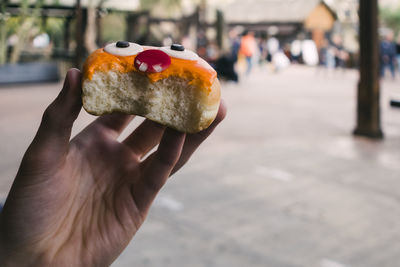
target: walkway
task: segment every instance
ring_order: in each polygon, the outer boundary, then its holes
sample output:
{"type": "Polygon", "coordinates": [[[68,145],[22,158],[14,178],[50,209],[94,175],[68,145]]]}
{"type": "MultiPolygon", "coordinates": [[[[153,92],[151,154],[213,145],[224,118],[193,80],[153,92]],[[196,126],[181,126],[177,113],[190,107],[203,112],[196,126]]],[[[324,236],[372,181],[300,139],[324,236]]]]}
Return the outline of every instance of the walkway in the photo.
{"type": "MultiPolygon", "coordinates": [[[[382,103],[383,127],[386,137],[384,141],[372,141],[351,136],[355,121],[355,99],[357,74],[354,70],[343,73],[316,73],[313,68],[293,67],[279,74],[258,70],[239,85],[227,84],[223,85],[223,94],[229,108],[228,118],[217,131],[199,151],[187,166],[168,183],[157,199],[146,223],[126,250],[112,266],[117,267],[146,266],[181,267],[362,267],[393,267],[399,265],[400,245],[400,109],[391,109],[388,105],[390,95],[400,94],[400,82],[384,81],[382,103]]],[[[60,85],[45,85],[22,89],[0,89],[0,196],[5,197],[24,150],[32,138],[46,104],[55,96],[60,85]]],[[[75,132],[93,118],[82,112],[75,132]]]]}

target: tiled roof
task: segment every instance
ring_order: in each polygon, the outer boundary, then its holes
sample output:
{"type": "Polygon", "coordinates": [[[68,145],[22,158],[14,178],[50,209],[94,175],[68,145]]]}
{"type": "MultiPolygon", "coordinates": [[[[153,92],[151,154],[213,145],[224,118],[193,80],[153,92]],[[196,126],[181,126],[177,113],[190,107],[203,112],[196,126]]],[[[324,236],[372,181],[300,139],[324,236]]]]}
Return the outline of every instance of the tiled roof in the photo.
{"type": "Polygon", "coordinates": [[[310,13],[322,0],[237,0],[223,8],[227,22],[245,22],[249,23],[266,22],[303,22],[310,13]]]}

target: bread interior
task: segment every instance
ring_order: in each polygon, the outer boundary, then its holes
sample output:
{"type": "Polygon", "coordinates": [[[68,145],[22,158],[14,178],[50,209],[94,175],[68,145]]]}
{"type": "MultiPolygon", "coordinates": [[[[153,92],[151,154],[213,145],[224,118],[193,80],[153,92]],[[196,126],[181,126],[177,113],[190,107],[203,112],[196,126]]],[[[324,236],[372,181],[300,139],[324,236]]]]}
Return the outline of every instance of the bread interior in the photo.
{"type": "Polygon", "coordinates": [[[197,132],[207,127],[215,117],[216,113],[218,107],[211,107],[207,105],[207,93],[178,76],[172,76],[153,83],[144,75],[138,72],[122,73],[110,71],[108,72],[96,72],[93,76],[91,80],[88,79],[83,82],[83,104],[85,109],[90,113],[96,115],[108,114],[114,112],[119,112],[140,115],[152,120],[184,132],[197,132]]]}

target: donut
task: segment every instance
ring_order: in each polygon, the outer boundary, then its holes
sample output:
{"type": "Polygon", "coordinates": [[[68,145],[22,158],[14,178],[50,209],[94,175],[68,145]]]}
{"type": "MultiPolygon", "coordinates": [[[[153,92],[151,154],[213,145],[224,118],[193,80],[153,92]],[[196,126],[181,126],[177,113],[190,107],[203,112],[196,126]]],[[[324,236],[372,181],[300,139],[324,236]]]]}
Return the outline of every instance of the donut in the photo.
{"type": "Polygon", "coordinates": [[[216,71],[204,60],[194,52],[186,49],[178,43],[167,47],[159,47],[143,46],[125,41],[108,44],[89,55],[83,66],[82,89],[82,100],[84,109],[90,114],[98,116],[117,112],[142,116],[150,120],[186,133],[196,133],[209,127],[216,117],[219,106],[221,93],[216,71]]]}

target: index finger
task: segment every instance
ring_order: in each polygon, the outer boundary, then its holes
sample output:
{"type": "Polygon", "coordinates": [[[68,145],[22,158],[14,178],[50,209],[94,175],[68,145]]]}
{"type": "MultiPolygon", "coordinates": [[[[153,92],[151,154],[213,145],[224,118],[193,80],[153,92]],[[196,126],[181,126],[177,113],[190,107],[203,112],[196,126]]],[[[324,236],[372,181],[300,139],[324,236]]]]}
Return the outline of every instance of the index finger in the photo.
{"type": "Polygon", "coordinates": [[[144,167],[143,174],[139,180],[133,185],[131,191],[139,210],[146,214],[153,200],[170,175],[181,154],[186,134],[167,128],[164,133],[157,151],[150,155],[143,164],[144,167]]]}
{"type": "Polygon", "coordinates": [[[185,165],[192,155],[201,144],[208,138],[218,125],[219,123],[223,121],[227,113],[227,109],[224,101],[221,100],[220,106],[215,120],[207,129],[195,134],[187,134],[181,156],[171,173],[171,175],[178,171],[182,167],[185,165]]]}

